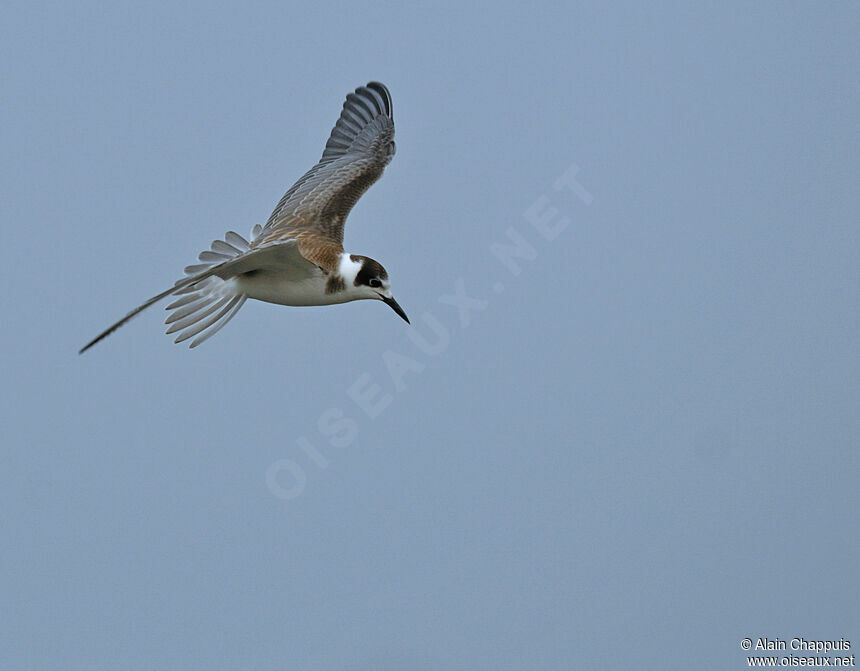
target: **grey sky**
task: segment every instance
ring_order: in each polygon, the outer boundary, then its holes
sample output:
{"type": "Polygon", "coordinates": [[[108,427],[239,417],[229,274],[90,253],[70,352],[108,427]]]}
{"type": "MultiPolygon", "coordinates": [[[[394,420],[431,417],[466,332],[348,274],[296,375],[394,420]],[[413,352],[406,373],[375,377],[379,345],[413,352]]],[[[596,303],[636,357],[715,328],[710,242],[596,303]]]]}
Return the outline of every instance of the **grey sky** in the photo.
{"type": "Polygon", "coordinates": [[[858,505],[858,219],[858,7],[857,3],[613,4],[425,8],[191,3],[154,9],[124,3],[3,4],[0,209],[7,246],[2,335],[4,464],[0,486],[4,545],[0,583],[0,668],[9,669],[744,669],[743,637],[849,639],[860,648],[858,505]],[[214,238],[263,223],[287,187],[318,159],[346,93],[373,78],[388,84],[394,100],[398,153],[383,178],[359,202],[346,226],[346,248],[382,261],[413,327],[376,302],[294,309],[249,302],[222,332],[193,352],[163,335],[161,306],[145,313],[80,358],[76,349],[141,301],[170,285],[214,238]],[[529,251],[516,276],[494,251],[512,232],[529,251]],[[375,418],[355,401],[372,395],[375,418]]]}

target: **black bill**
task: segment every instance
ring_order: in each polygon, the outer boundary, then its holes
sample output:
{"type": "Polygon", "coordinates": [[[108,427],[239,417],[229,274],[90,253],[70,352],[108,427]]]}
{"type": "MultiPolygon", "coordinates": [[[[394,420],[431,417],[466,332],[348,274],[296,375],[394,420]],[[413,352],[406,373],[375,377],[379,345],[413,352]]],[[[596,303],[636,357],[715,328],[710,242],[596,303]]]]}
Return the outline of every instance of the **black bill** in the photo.
{"type": "Polygon", "coordinates": [[[408,317],[404,311],[394,298],[392,298],[381,296],[382,300],[388,305],[402,318],[408,323],[410,323],[408,317]]]}

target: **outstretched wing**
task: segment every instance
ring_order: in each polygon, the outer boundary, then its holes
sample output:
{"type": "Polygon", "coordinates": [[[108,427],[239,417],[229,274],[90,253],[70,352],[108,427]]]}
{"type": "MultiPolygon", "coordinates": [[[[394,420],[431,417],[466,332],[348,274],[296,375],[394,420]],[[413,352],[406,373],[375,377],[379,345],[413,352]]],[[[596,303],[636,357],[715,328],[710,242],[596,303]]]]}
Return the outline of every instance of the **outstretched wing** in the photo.
{"type": "Polygon", "coordinates": [[[298,240],[301,252],[308,259],[329,270],[335,270],[336,256],[342,249],[343,232],[346,217],[361,195],[378,179],[395,153],[393,112],[390,94],[385,86],[377,82],[371,82],[347,96],[340,116],[331,133],[320,161],[289,189],[278,204],[259,236],[251,244],[252,248],[292,239],[298,240]]]}

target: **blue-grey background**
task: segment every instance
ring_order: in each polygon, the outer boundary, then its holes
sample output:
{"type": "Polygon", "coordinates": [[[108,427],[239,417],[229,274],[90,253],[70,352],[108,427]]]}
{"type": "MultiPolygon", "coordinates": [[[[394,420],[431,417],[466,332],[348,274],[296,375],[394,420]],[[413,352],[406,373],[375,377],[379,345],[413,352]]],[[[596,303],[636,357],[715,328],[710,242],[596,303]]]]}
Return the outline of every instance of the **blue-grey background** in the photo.
{"type": "Polygon", "coordinates": [[[743,636],[847,638],[860,648],[858,505],[858,215],[858,4],[854,3],[616,4],[424,7],[199,3],[12,3],[0,8],[2,217],[4,238],[0,666],[4,669],[746,669],[743,636]],[[346,93],[373,78],[387,83],[394,98],[398,153],[385,176],[358,204],[347,227],[346,247],[384,262],[412,327],[377,302],[298,310],[250,302],[218,336],[192,352],[163,336],[161,307],[145,313],[81,358],[76,349],[111,322],[176,279],[213,238],[263,222],[286,188],[317,160],[346,93]],[[516,277],[490,252],[511,227],[535,248],[516,277]],[[394,399],[377,419],[368,418],[346,392],[362,375],[394,399]],[[554,241],[544,241],[523,214],[545,201],[570,223],[554,241]],[[328,408],[344,414],[358,433],[346,447],[331,446],[316,424],[328,408]],[[487,306],[461,324],[456,307],[440,302],[458,283],[487,306]],[[420,351],[408,330],[432,339],[427,312],[447,330],[448,344],[436,356],[420,351]],[[399,392],[386,369],[386,351],[411,358],[399,392]],[[591,202],[553,184],[573,164],[591,202]],[[305,482],[277,466],[274,489],[265,479],[273,464],[298,466],[305,482]]]}

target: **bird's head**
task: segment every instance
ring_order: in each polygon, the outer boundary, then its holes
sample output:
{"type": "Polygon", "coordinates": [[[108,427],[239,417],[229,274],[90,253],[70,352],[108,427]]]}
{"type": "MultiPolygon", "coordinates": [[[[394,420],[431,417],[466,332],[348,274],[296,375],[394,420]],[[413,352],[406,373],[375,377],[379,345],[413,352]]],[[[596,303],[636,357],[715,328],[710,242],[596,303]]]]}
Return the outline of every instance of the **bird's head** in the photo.
{"type": "Polygon", "coordinates": [[[394,298],[391,292],[388,274],[382,265],[369,257],[349,254],[349,259],[357,270],[352,278],[351,273],[343,273],[345,281],[352,284],[347,289],[359,299],[370,299],[381,300],[391,307],[399,316],[409,323],[407,315],[394,298]]]}

